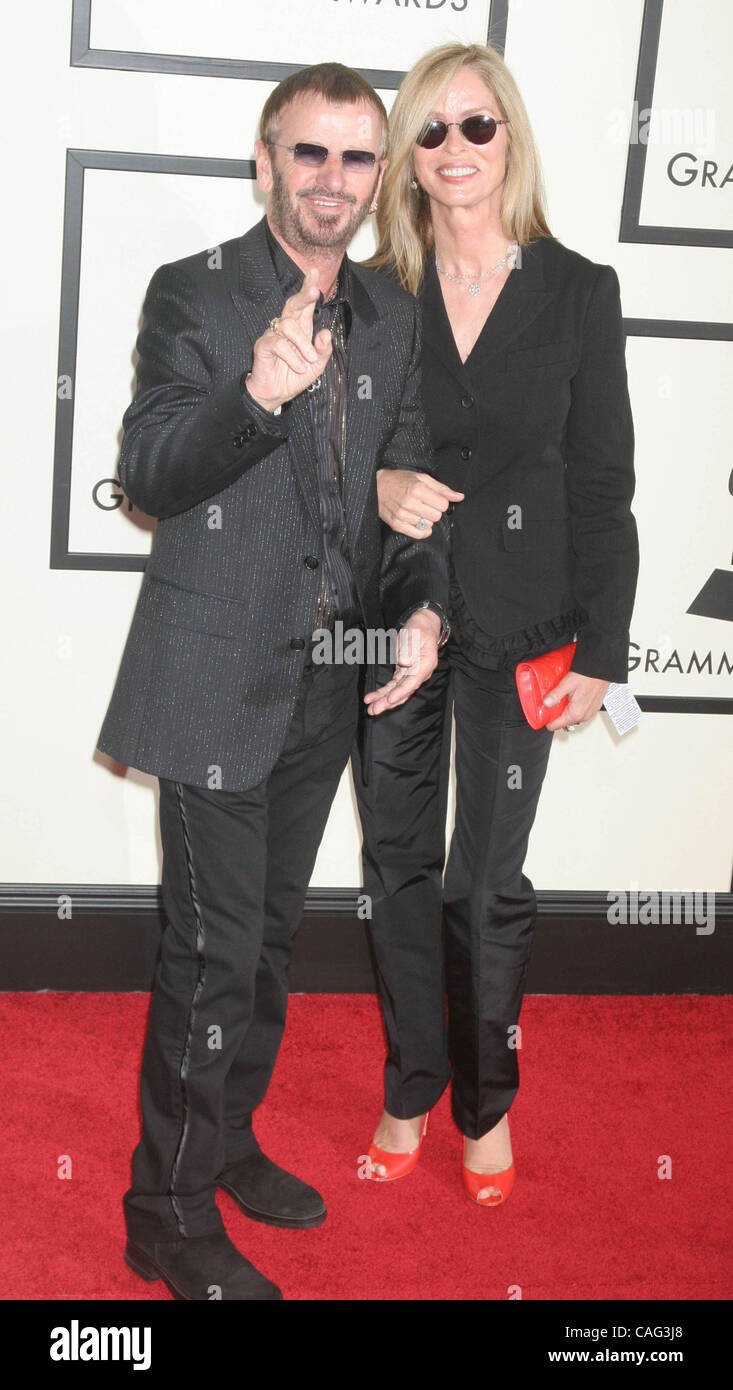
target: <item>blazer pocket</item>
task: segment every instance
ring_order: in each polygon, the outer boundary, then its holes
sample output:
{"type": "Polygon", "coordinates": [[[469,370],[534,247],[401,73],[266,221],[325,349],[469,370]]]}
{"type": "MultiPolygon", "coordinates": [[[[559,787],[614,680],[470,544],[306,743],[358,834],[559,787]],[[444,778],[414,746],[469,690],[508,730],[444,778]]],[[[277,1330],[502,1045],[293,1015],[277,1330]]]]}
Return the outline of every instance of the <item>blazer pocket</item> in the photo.
{"type": "Polygon", "coordinates": [[[236,600],[182,587],[168,580],[145,574],[138,602],[137,613],[148,620],[166,625],[215,636],[234,637],[242,635],[245,624],[245,605],[236,600]]]}
{"type": "Polygon", "coordinates": [[[507,353],[507,371],[521,373],[526,370],[532,370],[558,366],[567,367],[572,362],[573,354],[573,344],[568,340],[528,348],[512,350],[507,353]]]}

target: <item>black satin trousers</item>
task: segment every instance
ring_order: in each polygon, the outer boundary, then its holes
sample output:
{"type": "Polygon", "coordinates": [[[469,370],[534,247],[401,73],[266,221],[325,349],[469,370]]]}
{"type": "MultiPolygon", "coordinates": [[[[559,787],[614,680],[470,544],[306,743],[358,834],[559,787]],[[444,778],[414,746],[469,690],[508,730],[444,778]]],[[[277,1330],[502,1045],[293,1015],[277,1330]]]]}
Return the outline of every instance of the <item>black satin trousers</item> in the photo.
{"type": "MultiPolygon", "coordinates": [[[[370,719],[360,757],[352,758],[362,826],[364,890],[372,899],[370,928],[386,1035],[385,1109],[396,1118],[410,1118],[430,1110],[452,1079],[452,1111],[457,1127],[475,1140],[493,1128],[512,1105],[519,1083],[517,1032],[536,916],[536,896],[522,868],[550,753],[552,733],[530,728],[519,705],[513,670],[490,670],[471,664],[451,639],[440,655],[437,671],[402,707],[370,719]],[[443,884],[452,714],[455,720],[455,825],[443,884]]],[[[380,685],[390,673],[379,670],[380,685]]]]}
{"type": "Polygon", "coordinates": [[[265,1097],[285,1026],[288,994],[287,969],[316,855],[339,781],[348,761],[359,717],[359,667],[344,665],[315,665],[307,658],[287,740],[271,774],[254,788],[241,791],[214,790],[160,779],[160,827],[163,850],[162,892],[166,919],[150,1009],[141,1073],[142,1134],[132,1161],[132,1184],[123,1198],[128,1235],[143,1242],[170,1241],[220,1232],[225,1228],[215,1198],[220,1170],[259,1149],[252,1127],[252,1113],[265,1097]]]}

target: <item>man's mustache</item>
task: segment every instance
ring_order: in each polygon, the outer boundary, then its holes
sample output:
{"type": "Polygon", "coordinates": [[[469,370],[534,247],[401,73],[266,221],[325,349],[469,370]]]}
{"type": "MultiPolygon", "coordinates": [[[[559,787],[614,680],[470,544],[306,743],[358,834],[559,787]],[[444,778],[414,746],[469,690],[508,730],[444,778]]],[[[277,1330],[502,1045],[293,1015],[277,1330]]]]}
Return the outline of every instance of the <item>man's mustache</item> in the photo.
{"type": "Polygon", "coordinates": [[[355,204],[356,198],[352,195],[338,195],[328,190],[311,189],[298,190],[297,197],[321,197],[333,201],[337,201],[350,204],[355,204]]]}

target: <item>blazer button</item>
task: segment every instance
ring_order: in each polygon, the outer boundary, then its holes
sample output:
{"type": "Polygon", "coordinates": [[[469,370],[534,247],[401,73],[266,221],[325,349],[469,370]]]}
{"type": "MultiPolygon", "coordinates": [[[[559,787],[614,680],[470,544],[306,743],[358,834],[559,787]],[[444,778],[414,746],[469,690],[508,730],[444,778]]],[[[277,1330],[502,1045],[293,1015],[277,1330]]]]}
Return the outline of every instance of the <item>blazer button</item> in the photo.
{"type": "Polygon", "coordinates": [[[468,460],[471,458],[472,452],[471,448],[468,446],[463,446],[460,451],[461,457],[464,460],[468,460]]]}
{"type": "Polygon", "coordinates": [[[309,554],[304,557],[304,563],[309,569],[314,570],[319,567],[319,561],[317,557],[309,554]]]}
{"type": "Polygon", "coordinates": [[[239,433],[233,437],[233,443],[236,448],[242,448],[245,442],[245,438],[244,434],[239,433]]]}
{"type": "Polygon", "coordinates": [[[290,648],[296,650],[303,650],[305,647],[305,640],[301,637],[292,637],[290,640],[290,648]]]}
{"type": "Polygon", "coordinates": [[[470,408],[474,406],[475,402],[473,397],[469,395],[464,395],[461,399],[461,406],[466,409],[470,408]]]}

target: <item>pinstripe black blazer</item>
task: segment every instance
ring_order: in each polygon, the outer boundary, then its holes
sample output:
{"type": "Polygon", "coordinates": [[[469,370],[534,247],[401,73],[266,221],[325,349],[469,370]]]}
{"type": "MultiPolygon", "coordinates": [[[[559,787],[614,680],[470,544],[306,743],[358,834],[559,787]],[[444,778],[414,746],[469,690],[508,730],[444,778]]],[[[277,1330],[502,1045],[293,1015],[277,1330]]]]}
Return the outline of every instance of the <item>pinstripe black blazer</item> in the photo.
{"type": "MultiPolygon", "coordinates": [[[[219,768],[222,789],[241,790],[255,786],[270,772],[285,741],[306,652],[297,644],[313,630],[319,589],[323,546],[311,419],[304,394],[278,417],[248,405],[240,390],[240,375],[251,366],[254,343],[283,305],[266,239],[264,218],[251,231],[211,249],[160,267],[151,278],[144,303],[135,398],[125,414],[119,473],[122,488],[132,503],[159,520],[127,641],[96,747],[122,763],[165,778],[207,787],[219,768]]],[[[382,465],[433,471],[431,446],[421,400],[419,369],[421,337],[417,302],[387,278],[351,262],[354,313],[349,343],[344,501],[348,550],[365,621],[371,627],[398,627],[403,616],[426,599],[448,607],[448,526],[442,523],[420,543],[396,534],[379,521],[375,474],[382,465]]]]}

